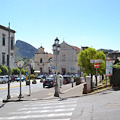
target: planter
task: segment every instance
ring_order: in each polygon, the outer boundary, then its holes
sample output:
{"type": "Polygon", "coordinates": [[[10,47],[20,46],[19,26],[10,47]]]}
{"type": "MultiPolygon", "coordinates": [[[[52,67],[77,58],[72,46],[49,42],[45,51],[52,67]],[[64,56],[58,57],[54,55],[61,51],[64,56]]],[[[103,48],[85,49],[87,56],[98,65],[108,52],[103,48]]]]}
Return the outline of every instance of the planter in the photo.
{"type": "Polygon", "coordinates": [[[26,85],[30,85],[30,81],[27,80],[26,83],[26,85]]]}
{"type": "Polygon", "coordinates": [[[32,84],[36,84],[37,82],[38,81],[34,80],[33,79],[32,84]]]}

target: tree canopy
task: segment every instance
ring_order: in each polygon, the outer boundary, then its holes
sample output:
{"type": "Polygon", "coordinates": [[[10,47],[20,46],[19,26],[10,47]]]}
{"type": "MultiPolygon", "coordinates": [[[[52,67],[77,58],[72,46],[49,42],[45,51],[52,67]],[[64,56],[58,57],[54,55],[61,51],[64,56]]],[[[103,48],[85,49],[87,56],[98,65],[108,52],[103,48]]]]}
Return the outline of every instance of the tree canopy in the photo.
{"type": "Polygon", "coordinates": [[[90,74],[94,75],[96,73],[96,69],[94,68],[94,64],[89,62],[91,61],[89,60],[99,59],[103,59],[103,62],[98,64],[100,65],[99,66],[98,71],[101,75],[105,73],[105,61],[106,57],[104,53],[102,51],[98,51],[93,48],[89,48],[91,47],[88,48],[84,50],[81,50],[79,54],[78,55],[78,59],[77,57],[78,64],[82,69],[82,71],[88,74],[90,74]]]}

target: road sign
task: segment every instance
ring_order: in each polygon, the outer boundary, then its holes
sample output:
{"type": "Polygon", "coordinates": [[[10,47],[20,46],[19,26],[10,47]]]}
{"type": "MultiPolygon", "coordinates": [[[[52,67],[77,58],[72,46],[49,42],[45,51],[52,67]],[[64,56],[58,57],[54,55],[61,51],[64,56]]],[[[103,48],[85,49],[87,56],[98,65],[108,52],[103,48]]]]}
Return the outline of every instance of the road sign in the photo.
{"type": "Polygon", "coordinates": [[[103,61],[103,59],[97,59],[93,60],[90,60],[90,63],[102,63],[103,61]]]}
{"type": "Polygon", "coordinates": [[[52,66],[52,69],[55,69],[55,66],[52,66]]]}
{"type": "Polygon", "coordinates": [[[72,71],[73,69],[71,66],[70,70],[72,71]]]}
{"type": "Polygon", "coordinates": [[[99,68],[99,64],[97,63],[95,63],[94,66],[95,68],[99,68]]]}

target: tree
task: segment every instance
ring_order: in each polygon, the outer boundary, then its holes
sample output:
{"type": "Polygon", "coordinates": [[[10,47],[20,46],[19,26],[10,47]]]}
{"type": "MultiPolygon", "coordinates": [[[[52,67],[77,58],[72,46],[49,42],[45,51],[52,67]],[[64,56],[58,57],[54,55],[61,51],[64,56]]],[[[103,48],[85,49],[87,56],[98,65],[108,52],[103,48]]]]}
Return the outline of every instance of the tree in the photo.
{"type": "Polygon", "coordinates": [[[82,50],[79,54],[77,59],[78,63],[78,65],[83,69],[80,69],[84,71],[83,72],[87,74],[91,74],[91,79],[92,77],[92,76],[96,74],[96,69],[94,68],[94,64],[89,62],[91,61],[89,60],[98,59],[103,59],[103,62],[98,64],[100,65],[99,66],[98,73],[102,75],[105,73],[105,61],[106,57],[104,53],[101,51],[97,51],[93,48],[88,48],[84,50],[82,50]]]}
{"type": "Polygon", "coordinates": [[[5,66],[0,66],[1,71],[1,75],[7,75],[8,73],[8,68],[5,66]]]}
{"type": "Polygon", "coordinates": [[[34,71],[33,67],[31,67],[31,74],[35,74],[34,73],[35,69],[34,71]]]}
{"type": "Polygon", "coordinates": [[[26,70],[24,70],[22,67],[21,72],[23,74],[24,74],[28,71],[26,70]]]}
{"type": "Polygon", "coordinates": [[[114,64],[114,65],[120,62],[116,57],[114,64]]]}
{"type": "Polygon", "coordinates": [[[104,53],[101,51],[97,51],[93,48],[88,48],[86,49],[81,51],[78,56],[77,61],[78,61],[78,65],[83,68],[83,72],[85,72],[85,73],[94,75],[96,73],[96,69],[94,68],[94,64],[89,62],[91,61],[89,60],[98,59],[103,59],[103,62],[98,64],[100,65],[98,71],[101,75],[105,73],[105,58],[106,58],[104,53]]]}
{"type": "Polygon", "coordinates": [[[18,75],[20,73],[20,69],[18,68],[13,68],[12,71],[13,76],[14,75],[18,75]]]}
{"type": "Polygon", "coordinates": [[[0,75],[2,71],[0,68],[0,75]]]}

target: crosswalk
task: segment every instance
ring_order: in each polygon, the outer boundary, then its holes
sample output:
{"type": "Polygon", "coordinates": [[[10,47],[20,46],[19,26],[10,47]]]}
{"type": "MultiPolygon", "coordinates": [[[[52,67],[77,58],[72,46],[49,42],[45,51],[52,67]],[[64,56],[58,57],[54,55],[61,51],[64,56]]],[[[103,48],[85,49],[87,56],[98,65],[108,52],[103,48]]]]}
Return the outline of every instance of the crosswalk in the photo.
{"type": "Polygon", "coordinates": [[[73,111],[74,111],[77,104],[77,100],[79,99],[75,98],[70,98],[72,99],[60,100],[55,100],[57,99],[51,100],[37,101],[31,102],[18,109],[13,112],[7,113],[9,114],[8,116],[10,117],[0,117],[0,120],[25,120],[23,119],[32,120],[70,120],[70,118],[72,115],[73,111]]]}

